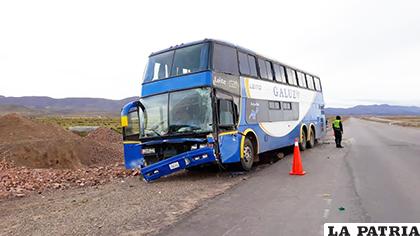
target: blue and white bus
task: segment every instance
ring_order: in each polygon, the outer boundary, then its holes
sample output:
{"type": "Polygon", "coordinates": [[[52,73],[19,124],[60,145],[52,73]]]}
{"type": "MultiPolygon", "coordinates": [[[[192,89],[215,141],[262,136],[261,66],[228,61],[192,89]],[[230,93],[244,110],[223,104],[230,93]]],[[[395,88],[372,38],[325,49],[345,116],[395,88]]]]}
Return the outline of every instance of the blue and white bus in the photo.
{"type": "Polygon", "coordinates": [[[217,40],[206,39],[204,40],[176,46],[150,54],[141,89],[141,99],[129,103],[124,106],[121,113],[121,122],[123,129],[125,167],[129,169],[138,168],[146,181],[151,181],[186,168],[212,163],[223,165],[234,164],[246,171],[250,170],[255,162],[259,161],[258,155],[294,144],[294,140],[298,137],[301,150],[314,147],[316,140],[326,134],[326,124],[321,83],[319,77],[301,70],[262,56],[250,50],[225,42],[217,40]]]}

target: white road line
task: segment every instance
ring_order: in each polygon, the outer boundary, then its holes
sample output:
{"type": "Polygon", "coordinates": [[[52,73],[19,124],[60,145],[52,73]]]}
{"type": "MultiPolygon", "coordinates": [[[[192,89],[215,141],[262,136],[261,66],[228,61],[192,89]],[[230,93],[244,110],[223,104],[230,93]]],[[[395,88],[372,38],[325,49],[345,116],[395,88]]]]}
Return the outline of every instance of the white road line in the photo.
{"type": "Polygon", "coordinates": [[[330,211],[330,209],[324,209],[324,214],[323,215],[324,219],[327,219],[329,215],[330,211]]]}
{"type": "Polygon", "coordinates": [[[328,206],[331,205],[332,199],[326,199],[327,204],[328,206]]]}

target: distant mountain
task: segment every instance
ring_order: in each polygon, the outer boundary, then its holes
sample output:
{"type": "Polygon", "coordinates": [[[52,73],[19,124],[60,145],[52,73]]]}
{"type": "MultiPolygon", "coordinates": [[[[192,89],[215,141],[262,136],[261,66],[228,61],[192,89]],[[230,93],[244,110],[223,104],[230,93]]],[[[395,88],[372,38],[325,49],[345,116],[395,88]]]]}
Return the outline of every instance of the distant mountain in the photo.
{"type": "Polygon", "coordinates": [[[325,111],[326,115],[364,115],[386,115],[390,116],[399,115],[420,115],[420,107],[412,106],[397,106],[385,104],[379,105],[359,105],[354,107],[348,108],[326,108],[325,111]]]}
{"type": "MultiPolygon", "coordinates": [[[[138,97],[131,97],[120,100],[115,100],[100,98],[71,98],[55,99],[50,97],[36,96],[14,97],[6,97],[0,95],[0,114],[10,113],[12,112],[30,115],[75,115],[90,116],[94,115],[111,116],[118,116],[123,105],[131,101],[138,99],[138,97]]],[[[325,111],[326,115],[379,115],[420,115],[420,107],[410,106],[398,106],[383,104],[381,105],[360,105],[349,108],[326,108],[325,111]]]]}
{"type": "Polygon", "coordinates": [[[36,96],[14,97],[10,97],[0,96],[0,113],[7,113],[12,112],[36,115],[103,115],[114,116],[118,115],[123,105],[131,101],[138,99],[138,97],[131,97],[120,100],[115,100],[99,98],[70,98],[56,99],[49,97],[36,96]]]}

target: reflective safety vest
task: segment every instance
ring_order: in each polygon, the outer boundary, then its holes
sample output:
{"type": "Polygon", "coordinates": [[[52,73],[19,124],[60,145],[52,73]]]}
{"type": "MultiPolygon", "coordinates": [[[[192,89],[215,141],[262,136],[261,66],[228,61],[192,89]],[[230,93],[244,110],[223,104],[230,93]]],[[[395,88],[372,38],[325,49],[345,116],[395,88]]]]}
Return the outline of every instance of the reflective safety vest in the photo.
{"type": "Polygon", "coordinates": [[[340,129],[341,120],[334,120],[332,124],[334,129],[340,129]]]}

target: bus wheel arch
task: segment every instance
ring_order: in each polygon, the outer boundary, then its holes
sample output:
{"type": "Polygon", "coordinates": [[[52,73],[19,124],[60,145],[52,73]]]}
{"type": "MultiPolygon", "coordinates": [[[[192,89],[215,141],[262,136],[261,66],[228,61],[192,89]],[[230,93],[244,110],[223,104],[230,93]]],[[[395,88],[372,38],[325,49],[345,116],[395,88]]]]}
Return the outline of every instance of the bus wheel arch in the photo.
{"type": "Polygon", "coordinates": [[[250,129],[245,131],[241,141],[240,156],[240,161],[239,165],[241,170],[247,171],[251,170],[253,163],[259,161],[258,156],[258,142],[256,134],[251,130],[250,129]],[[251,151],[253,153],[248,153],[251,151]]]}
{"type": "Polygon", "coordinates": [[[309,136],[308,136],[309,138],[307,142],[307,148],[313,148],[315,146],[316,140],[316,134],[315,127],[312,123],[310,126],[309,132],[309,136]]]}
{"type": "Polygon", "coordinates": [[[299,145],[301,151],[302,151],[306,150],[307,146],[308,134],[308,130],[306,125],[304,124],[303,123],[300,130],[300,134],[299,145]]]}

